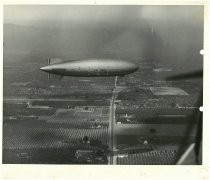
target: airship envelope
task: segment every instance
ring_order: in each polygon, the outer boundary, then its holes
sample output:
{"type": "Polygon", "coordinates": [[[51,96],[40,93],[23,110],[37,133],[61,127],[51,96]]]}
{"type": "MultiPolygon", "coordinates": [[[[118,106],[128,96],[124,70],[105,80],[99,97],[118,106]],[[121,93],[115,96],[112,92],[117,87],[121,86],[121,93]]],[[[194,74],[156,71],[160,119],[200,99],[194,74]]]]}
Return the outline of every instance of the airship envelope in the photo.
{"type": "Polygon", "coordinates": [[[124,76],[124,75],[132,73],[138,70],[138,66],[135,64],[131,62],[122,60],[108,59],[92,59],[78,60],[66,62],[61,62],[61,59],[55,58],[54,59],[56,60],[55,63],[50,61],[52,60],[50,58],[48,61],[49,66],[41,67],[40,70],[47,72],[51,74],[56,74],[62,76],[79,76],[83,77],[94,76],[124,76]]]}

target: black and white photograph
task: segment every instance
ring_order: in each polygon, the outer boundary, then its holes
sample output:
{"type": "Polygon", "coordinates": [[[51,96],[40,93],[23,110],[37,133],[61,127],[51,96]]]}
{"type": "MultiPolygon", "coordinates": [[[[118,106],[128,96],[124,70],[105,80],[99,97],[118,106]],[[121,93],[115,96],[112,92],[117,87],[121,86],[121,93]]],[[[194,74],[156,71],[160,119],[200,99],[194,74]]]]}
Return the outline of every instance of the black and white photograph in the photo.
{"type": "Polygon", "coordinates": [[[202,165],[203,136],[203,118],[201,108],[203,104],[203,70],[204,36],[204,5],[59,5],[3,5],[3,87],[2,164],[85,165],[202,165]]]}

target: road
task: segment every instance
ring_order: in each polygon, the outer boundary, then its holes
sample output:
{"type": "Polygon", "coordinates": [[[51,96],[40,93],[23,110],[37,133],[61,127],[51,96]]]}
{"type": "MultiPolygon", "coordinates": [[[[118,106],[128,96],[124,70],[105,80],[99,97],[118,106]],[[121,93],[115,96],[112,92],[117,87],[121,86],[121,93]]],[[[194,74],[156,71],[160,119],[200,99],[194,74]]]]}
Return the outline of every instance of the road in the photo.
{"type": "Polygon", "coordinates": [[[113,90],[112,97],[110,101],[110,107],[109,124],[109,149],[111,153],[110,154],[109,159],[109,163],[110,165],[114,165],[117,164],[117,158],[115,153],[116,149],[116,145],[115,130],[114,131],[115,127],[115,123],[116,125],[115,118],[115,101],[117,93],[116,90],[117,76],[115,79],[115,86],[113,90]]]}

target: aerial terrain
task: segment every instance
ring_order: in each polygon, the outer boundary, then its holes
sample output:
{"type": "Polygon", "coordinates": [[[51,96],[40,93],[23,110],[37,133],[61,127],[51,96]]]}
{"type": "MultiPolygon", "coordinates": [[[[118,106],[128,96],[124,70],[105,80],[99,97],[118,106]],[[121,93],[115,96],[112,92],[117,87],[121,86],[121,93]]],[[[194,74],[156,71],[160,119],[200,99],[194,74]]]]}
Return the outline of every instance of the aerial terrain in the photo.
{"type": "MultiPolygon", "coordinates": [[[[203,47],[203,21],[200,17],[203,11],[202,7],[191,7],[189,14],[184,13],[187,7],[156,7],[155,13],[161,16],[150,17],[151,8],[143,7],[124,7],[118,6],[110,8],[104,7],[75,7],[83,14],[76,20],[68,19],[68,15],[56,18],[49,16],[31,21],[32,15],[23,18],[21,12],[28,12],[27,7],[5,6],[4,35],[3,84],[3,163],[8,164],[108,164],[131,165],[171,165],[176,163],[184,149],[194,142],[196,137],[198,104],[203,84],[202,79],[167,80],[168,77],[201,69],[203,65],[200,51],[203,47]],[[100,58],[123,59],[137,64],[139,68],[136,72],[120,77],[68,77],[48,79],[45,72],[40,71],[41,67],[46,66],[48,57],[62,58],[67,61],[91,58],[100,58]],[[16,9],[22,19],[8,18],[12,9],[16,9]],[[86,11],[90,12],[89,17],[84,16],[86,11]],[[167,17],[163,16],[167,12],[167,17]]],[[[45,11],[54,12],[54,7],[38,7],[28,7],[32,12],[38,9],[41,13],[45,11]]],[[[78,14],[70,7],[61,7],[57,9],[61,12],[69,10],[70,15],[78,14]]]]}

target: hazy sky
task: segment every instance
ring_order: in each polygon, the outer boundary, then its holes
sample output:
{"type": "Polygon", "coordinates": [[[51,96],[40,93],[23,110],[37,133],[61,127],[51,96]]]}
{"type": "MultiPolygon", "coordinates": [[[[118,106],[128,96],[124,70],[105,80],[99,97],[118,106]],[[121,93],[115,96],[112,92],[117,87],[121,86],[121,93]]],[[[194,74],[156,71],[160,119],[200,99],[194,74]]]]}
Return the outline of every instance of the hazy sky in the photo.
{"type": "Polygon", "coordinates": [[[43,5],[39,6],[35,5],[9,5],[4,7],[4,23],[9,24],[24,25],[24,27],[5,27],[4,36],[4,41],[7,45],[8,52],[17,51],[44,52],[52,56],[69,56],[67,52],[90,52],[96,56],[100,56],[100,52],[105,51],[116,51],[120,56],[139,57],[149,61],[153,60],[157,62],[162,61],[169,63],[176,63],[176,66],[184,67],[185,63],[187,68],[190,64],[194,64],[192,67],[202,66],[202,57],[199,53],[203,46],[203,6],[111,6],[93,6],[50,5],[43,5]]]}
{"type": "Polygon", "coordinates": [[[39,23],[48,21],[48,23],[52,22],[61,22],[63,21],[68,22],[87,23],[88,21],[99,22],[104,22],[104,23],[117,20],[123,21],[134,20],[137,22],[143,19],[154,20],[160,20],[164,21],[167,20],[171,21],[176,20],[184,21],[189,20],[200,21],[203,17],[202,6],[199,8],[195,6],[159,6],[84,6],[50,5],[52,6],[46,5],[39,6],[37,5],[24,5],[16,6],[12,5],[4,6],[4,22],[24,25],[31,25],[39,23]]]}

